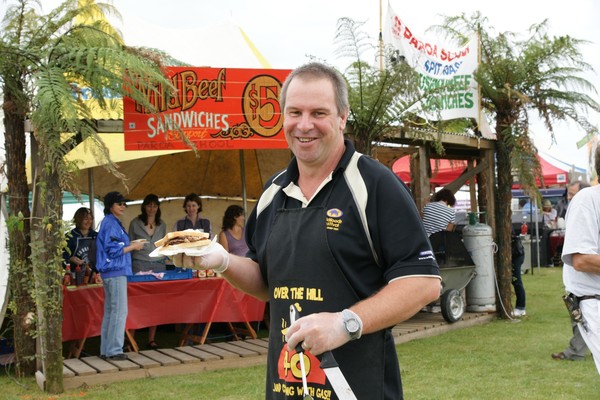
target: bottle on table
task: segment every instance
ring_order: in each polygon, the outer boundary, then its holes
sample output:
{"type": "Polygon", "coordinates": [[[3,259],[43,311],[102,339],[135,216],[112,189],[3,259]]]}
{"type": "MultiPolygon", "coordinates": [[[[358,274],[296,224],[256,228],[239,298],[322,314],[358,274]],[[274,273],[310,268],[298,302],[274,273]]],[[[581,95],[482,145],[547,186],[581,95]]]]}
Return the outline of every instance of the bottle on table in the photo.
{"type": "Polygon", "coordinates": [[[67,263],[65,269],[65,273],[63,277],[63,286],[70,286],[72,283],[71,267],[70,264],[67,263]]]}
{"type": "Polygon", "coordinates": [[[527,235],[528,231],[528,228],[526,223],[524,221],[521,226],[521,235],[527,235]]]}
{"type": "Polygon", "coordinates": [[[82,271],[81,265],[77,265],[75,268],[75,275],[76,277],[75,282],[76,286],[81,286],[83,283],[85,271],[83,269],[82,271]]]}
{"type": "Polygon", "coordinates": [[[91,268],[89,264],[90,263],[86,264],[85,269],[83,281],[83,284],[86,285],[90,282],[91,274],[91,268]]]}

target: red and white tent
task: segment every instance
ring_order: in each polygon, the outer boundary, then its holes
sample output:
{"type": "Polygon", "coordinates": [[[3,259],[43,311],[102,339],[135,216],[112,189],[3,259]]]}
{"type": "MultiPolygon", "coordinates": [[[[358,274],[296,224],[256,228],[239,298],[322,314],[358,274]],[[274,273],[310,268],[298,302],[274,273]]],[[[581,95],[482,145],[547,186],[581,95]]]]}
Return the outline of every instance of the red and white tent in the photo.
{"type": "MultiPolygon", "coordinates": [[[[552,164],[538,154],[538,159],[540,163],[543,175],[544,185],[547,186],[562,186],[566,185],[569,181],[569,171],[558,167],[552,164]]],[[[537,184],[539,188],[541,184],[540,179],[537,179],[537,184]]]]}
{"type": "MultiPolygon", "coordinates": [[[[435,186],[444,186],[458,178],[467,169],[467,162],[463,160],[432,159],[430,160],[432,175],[430,179],[430,183],[435,186]]],[[[542,169],[544,186],[565,186],[570,180],[570,173],[568,169],[559,167],[555,164],[561,163],[567,165],[559,160],[553,160],[554,164],[538,154],[538,159],[542,169]]],[[[410,183],[410,155],[399,159],[393,164],[392,169],[405,183],[410,183]]],[[[541,182],[538,178],[538,187],[541,187],[541,182]]]]}
{"type": "MultiPolygon", "coordinates": [[[[467,169],[467,162],[463,160],[431,159],[430,162],[432,174],[430,181],[430,185],[443,186],[451,182],[460,176],[467,169]]],[[[410,170],[410,156],[406,156],[397,160],[392,167],[393,172],[401,178],[406,183],[411,183],[410,170]]]]}

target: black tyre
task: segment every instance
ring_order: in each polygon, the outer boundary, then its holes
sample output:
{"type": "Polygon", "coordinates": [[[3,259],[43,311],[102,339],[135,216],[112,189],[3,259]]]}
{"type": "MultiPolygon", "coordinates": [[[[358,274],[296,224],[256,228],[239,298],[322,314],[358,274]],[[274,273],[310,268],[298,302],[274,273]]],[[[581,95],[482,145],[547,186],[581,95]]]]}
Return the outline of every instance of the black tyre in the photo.
{"type": "Polygon", "coordinates": [[[459,291],[455,289],[449,289],[442,294],[441,299],[441,308],[442,314],[445,320],[449,323],[453,323],[461,319],[466,309],[466,305],[464,300],[459,291]]]}

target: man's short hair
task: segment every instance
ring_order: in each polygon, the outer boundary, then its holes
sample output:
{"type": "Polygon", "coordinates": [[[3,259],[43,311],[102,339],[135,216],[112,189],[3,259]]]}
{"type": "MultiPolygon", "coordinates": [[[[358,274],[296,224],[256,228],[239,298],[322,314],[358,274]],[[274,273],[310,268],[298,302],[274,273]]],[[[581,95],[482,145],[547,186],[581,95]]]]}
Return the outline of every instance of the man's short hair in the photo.
{"type": "Polygon", "coordinates": [[[280,98],[281,112],[285,111],[286,98],[289,85],[293,79],[297,78],[304,79],[311,79],[324,78],[330,81],[334,90],[337,111],[339,116],[345,115],[349,111],[349,106],[347,82],[341,73],[331,66],[316,62],[311,62],[294,69],[287,77],[282,86],[280,98]]]}

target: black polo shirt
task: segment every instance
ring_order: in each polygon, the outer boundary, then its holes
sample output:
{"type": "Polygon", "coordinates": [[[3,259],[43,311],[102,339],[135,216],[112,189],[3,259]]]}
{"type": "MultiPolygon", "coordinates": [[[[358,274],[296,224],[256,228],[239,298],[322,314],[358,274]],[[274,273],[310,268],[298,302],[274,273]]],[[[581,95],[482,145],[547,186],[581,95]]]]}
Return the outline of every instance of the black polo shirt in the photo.
{"type": "MultiPolygon", "coordinates": [[[[392,280],[410,276],[439,276],[440,272],[434,257],[418,211],[407,187],[392,171],[377,161],[356,152],[352,143],[346,139],[346,151],[332,175],[332,179],[319,190],[306,207],[325,207],[324,225],[327,230],[327,241],[333,256],[359,297],[365,298],[370,296],[392,280]]],[[[296,182],[298,178],[297,162],[294,157],[286,170],[271,178],[247,222],[246,237],[249,248],[248,256],[260,265],[263,278],[267,284],[267,269],[278,267],[269,265],[266,250],[272,224],[279,208],[291,209],[303,207],[302,202],[286,195],[283,189],[296,182]]]]}

